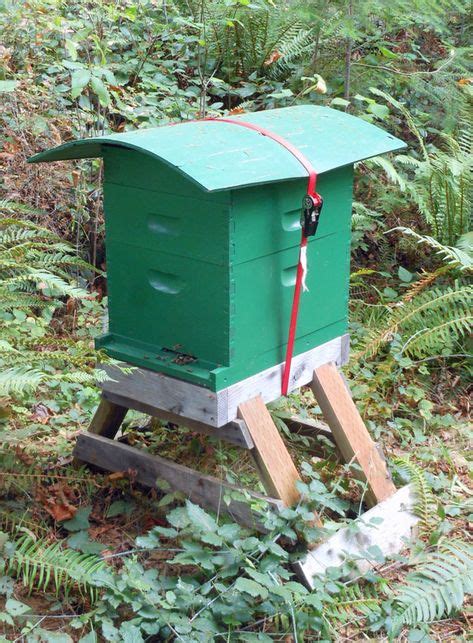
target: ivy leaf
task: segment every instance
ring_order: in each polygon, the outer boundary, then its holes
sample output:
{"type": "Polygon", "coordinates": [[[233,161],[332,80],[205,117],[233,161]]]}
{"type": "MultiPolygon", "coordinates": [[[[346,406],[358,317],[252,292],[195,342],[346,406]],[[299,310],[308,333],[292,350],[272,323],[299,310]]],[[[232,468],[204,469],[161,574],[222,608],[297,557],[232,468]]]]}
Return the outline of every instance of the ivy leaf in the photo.
{"type": "Polygon", "coordinates": [[[14,583],[13,579],[8,576],[3,576],[1,577],[0,578],[0,594],[4,595],[8,597],[9,596],[13,593],[14,589],[14,583]]]}
{"type": "Polygon", "coordinates": [[[81,68],[73,72],[71,76],[71,94],[72,98],[77,98],[81,94],[83,89],[87,86],[91,77],[90,71],[85,68],[81,68]]]}
{"type": "Polygon", "coordinates": [[[235,589],[238,591],[244,592],[250,595],[255,598],[260,596],[264,601],[268,596],[268,590],[260,584],[250,579],[243,578],[239,577],[235,584],[235,589]]]}
{"type": "Polygon", "coordinates": [[[95,632],[91,631],[79,640],[78,643],[97,643],[97,636],[95,632]]]}
{"type": "Polygon", "coordinates": [[[42,628],[37,629],[37,633],[40,637],[40,641],[43,643],[73,643],[73,639],[69,635],[65,633],[49,631],[42,628]]]}
{"type": "Polygon", "coordinates": [[[14,626],[14,621],[12,617],[8,614],[5,612],[0,612],[0,623],[2,623],[3,622],[8,624],[9,625],[14,626]]]}
{"type": "Polygon", "coordinates": [[[89,516],[91,512],[91,506],[79,508],[73,518],[64,522],[62,525],[66,530],[73,532],[77,532],[89,529],[90,525],[89,520],[89,516]]]}
{"type": "Polygon", "coordinates": [[[75,533],[68,538],[67,542],[69,546],[73,549],[89,554],[97,554],[104,550],[105,546],[100,543],[90,540],[87,530],[83,530],[75,533]]]}
{"type": "Polygon", "coordinates": [[[161,544],[158,535],[151,531],[147,535],[137,537],[135,541],[136,545],[141,548],[148,549],[158,548],[161,544]]]}
{"type": "Polygon", "coordinates": [[[133,512],[134,508],[134,503],[123,500],[117,500],[112,503],[108,509],[106,513],[106,517],[110,518],[124,514],[128,515],[133,512]]]}
{"type": "Polygon", "coordinates": [[[105,85],[102,80],[96,76],[91,77],[91,87],[94,92],[97,96],[100,102],[104,106],[108,106],[110,103],[110,95],[105,85]]]}

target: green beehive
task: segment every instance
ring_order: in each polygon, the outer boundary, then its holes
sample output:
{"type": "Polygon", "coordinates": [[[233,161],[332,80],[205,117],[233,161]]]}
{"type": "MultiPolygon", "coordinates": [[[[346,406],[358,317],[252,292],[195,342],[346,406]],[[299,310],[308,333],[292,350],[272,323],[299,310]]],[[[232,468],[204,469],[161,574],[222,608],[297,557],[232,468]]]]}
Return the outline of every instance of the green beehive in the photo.
{"type": "MultiPolygon", "coordinates": [[[[31,162],[97,157],[104,158],[104,198],[109,306],[109,330],[96,344],[115,358],[217,391],[283,363],[298,260],[301,201],[306,192],[307,173],[298,160],[279,143],[257,132],[225,122],[198,121],[72,142],[34,156],[31,162]]],[[[317,191],[325,198],[317,235],[309,239],[307,285],[310,291],[302,296],[294,352],[297,357],[347,333],[350,230],[354,162],[405,146],[401,141],[365,121],[327,107],[297,106],[232,117],[271,130],[297,147],[310,161],[318,173],[317,191]]]]}

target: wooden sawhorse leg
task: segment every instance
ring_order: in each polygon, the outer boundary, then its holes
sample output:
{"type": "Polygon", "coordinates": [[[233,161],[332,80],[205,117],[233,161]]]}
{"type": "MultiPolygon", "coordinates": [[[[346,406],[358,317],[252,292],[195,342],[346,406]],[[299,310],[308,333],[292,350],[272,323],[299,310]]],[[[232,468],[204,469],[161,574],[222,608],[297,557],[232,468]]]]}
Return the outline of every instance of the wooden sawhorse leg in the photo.
{"type": "Polygon", "coordinates": [[[356,463],[359,467],[355,474],[361,481],[367,483],[366,501],[369,506],[373,506],[387,499],[397,491],[392,481],[384,459],[370,435],[351,397],[344,379],[334,363],[327,363],[314,371],[314,378],[312,384],[312,389],[326,421],[331,430],[334,441],[346,463],[356,463]]]}
{"type": "Polygon", "coordinates": [[[126,415],[129,409],[123,406],[121,406],[102,397],[88,429],[88,432],[111,439],[115,438],[126,415]]]}

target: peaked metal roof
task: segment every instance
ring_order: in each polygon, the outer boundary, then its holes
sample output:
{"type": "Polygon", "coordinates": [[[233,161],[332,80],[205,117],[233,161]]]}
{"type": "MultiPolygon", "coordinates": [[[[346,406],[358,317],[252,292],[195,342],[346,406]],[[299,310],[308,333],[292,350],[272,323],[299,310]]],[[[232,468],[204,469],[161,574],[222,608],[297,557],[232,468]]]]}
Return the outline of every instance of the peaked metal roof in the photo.
{"type": "MultiPolygon", "coordinates": [[[[229,123],[212,121],[190,121],[177,124],[73,141],[35,155],[28,160],[32,163],[70,159],[102,157],[104,147],[117,146],[137,150],[158,158],[188,177],[207,191],[225,190],[307,176],[307,172],[293,155],[277,142],[252,130],[229,123]]],[[[361,119],[331,108],[321,106],[303,105],[232,116],[236,120],[243,120],[273,131],[297,147],[310,161],[319,174],[360,160],[405,147],[405,143],[379,128],[361,119]]]]}

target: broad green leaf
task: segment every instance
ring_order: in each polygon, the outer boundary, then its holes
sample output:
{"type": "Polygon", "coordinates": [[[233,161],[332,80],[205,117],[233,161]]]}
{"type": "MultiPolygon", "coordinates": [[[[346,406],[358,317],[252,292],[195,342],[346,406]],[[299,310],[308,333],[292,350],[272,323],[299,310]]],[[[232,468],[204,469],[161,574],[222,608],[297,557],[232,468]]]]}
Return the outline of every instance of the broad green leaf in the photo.
{"type": "Polygon", "coordinates": [[[99,99],[100,103],[104,106],[110,105],[110,95],[105,85],[102,80],[96,76],[91,77],[91,87],[92,89],[99,99]]]}
{"type": "Polygon", "coordinates": [[[339,106],[346,107],[350,105],[350,101],[347,100],[340,97],[335,97],[331,102],[330,104],[333,106],[339,106]]]}
{"type": "Polygon", "coordinates": [[[72,98],[77,98],[82,92],[89,82],[91,77],[90,71],[84,67],[73,72],[71,76],[71,94],[72,98]]]}
{"type": "Polygon", "coordinates": [[[393,59],[397,59],[400,57],[399,56],[390,50],[385,47],[379,46],[379,50],[382,55],[386,58],[393,59]]]}
{"type": "Polygon", "coordinates": [[[91,512],[92,508],[89,506],[85,507],[82,507],[78,509],[75,515],[72,519],[65,521],[62,525],[65,529],[69,531],[76,532],[89,529],[90,525],[89,520],[89,516],[91,512]]]}
{"type": "Polygon", "coordinates": [[[389,108],[385,105],[374,102],[369,105],[367,111],[375,115],[378,119],[385,120],[389,116],[390,112],[389,108]]]}
{"type": "Polygon", "coordinates": [[[193,524],[200,530],[206,532],[215,532],[217,529],[217,524],[213,517],[207,513],[199,506],[187,500],[186,503],[187,512],[193,524]]]}
{"type": "Polygon", "coordinates": [[[77,45],[72,40],[68,39],[66,39],[65,43],[65,47],[70,56],[72,61],[76,61],[77,59],[77,45]]]}
{"type": "Polygon", "coordinates": [[[413,278],[413,274],[401,266],[399,266],[398,271],[398,276],[400,280],[406,283],[407,283],[411,282],[413,278]]]}
{"type": "Polygon", "coordinates": [[[235,584],[235,589],[238,591],[244,592],[250,595],[255,598],[260,597],[265,600],[268,596],[268,590],[260,584],[250,579],[239,577],[235,584]]]}
{"type": "Polygon", "coordinates": [[[127,515],[132,512],[134,508],[134,504],[132,502],[128,502],[124,500],[117,500],[111,504],[106,513],[106,517],[109,518],[117,516],[124,514],[127,515]]]}
{"type": "Polygon", "coordinates": [[[13,616],[18,616],[26,613],[31,611],[31,607],[25,604],[14,599],[11,598],[6,601],[5,608],[8,613],[13,616]]]}
{"type": "Polygon", "coordinates": [[[92,541],[89,537],[87,530],[83,530],[74,533],[73,535],[68,538],[67,542],[69,546],[73,549],[89,554],[97,554],[101,552],[106,547],[98,542],[92,541]]]}

